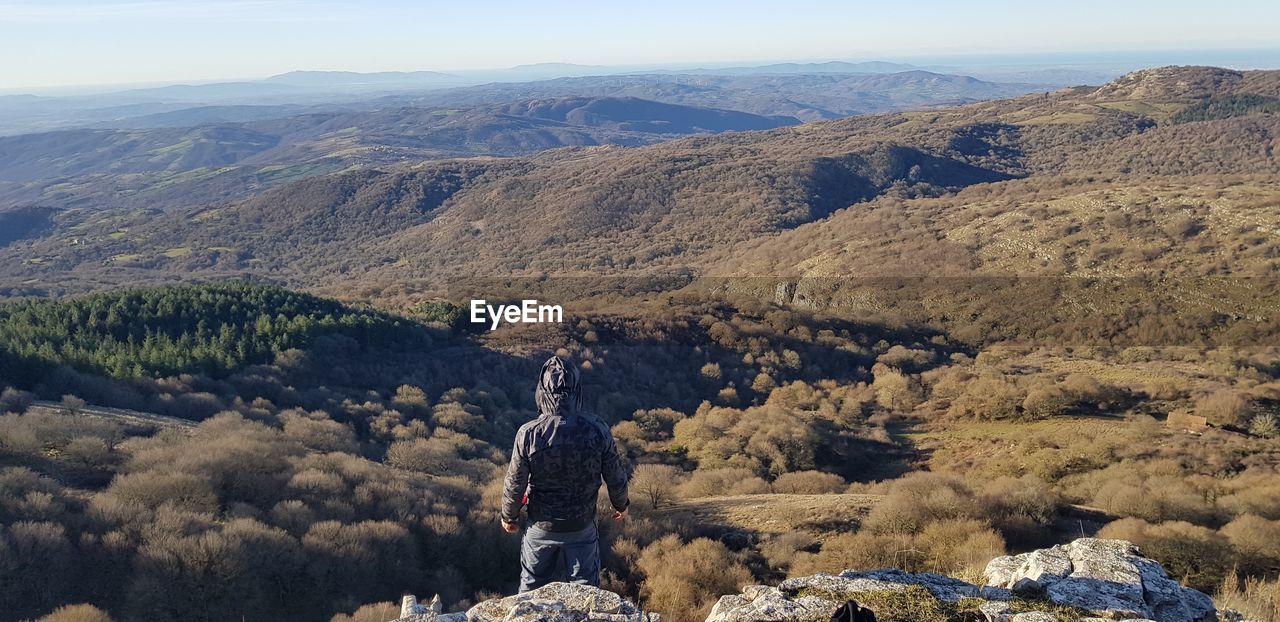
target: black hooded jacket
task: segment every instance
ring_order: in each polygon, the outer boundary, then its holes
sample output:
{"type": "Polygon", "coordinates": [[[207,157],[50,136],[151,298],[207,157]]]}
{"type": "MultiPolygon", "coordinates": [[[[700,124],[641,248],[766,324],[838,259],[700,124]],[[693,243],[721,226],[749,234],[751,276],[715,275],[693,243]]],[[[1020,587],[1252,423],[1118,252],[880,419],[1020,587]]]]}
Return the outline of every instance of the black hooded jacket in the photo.
{"type": "Polygon", "coordinates": [[[505,481],[501,514],[504,521],[515,523],[519,519],[522,502],[527,492],[529,519],[535,526],[548,531],[575,531],[586,528],[594,521],[598,492],[602,480],[606,484],[612,506],[620,512],[628,507],[628,475],[619,458],[614,440],[607,425],[596,416],[583,412],[579,374],[576,366],[554,356],[543,365],[535,397],[540,416],[518,429],[505,481]]]}

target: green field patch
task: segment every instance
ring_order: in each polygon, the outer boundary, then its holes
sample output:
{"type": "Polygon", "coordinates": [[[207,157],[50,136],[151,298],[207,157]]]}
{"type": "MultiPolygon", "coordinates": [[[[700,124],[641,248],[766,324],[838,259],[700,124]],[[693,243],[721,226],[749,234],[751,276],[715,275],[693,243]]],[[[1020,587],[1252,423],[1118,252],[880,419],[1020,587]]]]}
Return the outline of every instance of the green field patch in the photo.
{"type": "Polygon", "coordinates": [[[111,257],[108,261],[112,263],[116,263],[125,264],[138,262],[144,257],[139,254],[118,254],[111,257]]]}
{"type": "Polygon", "coordinates": [[[263,167],[256,170],[255,177],[261,182],[279,182],[304,177],[313,174],[327,172],[329,167],[313,164],[301,164],[297,165],[275,165],[263,167]]]}
{"type": "Polygon", "coordinates": [[[1072,125],[1088,123],[1092,122],[1096,120],[1096,116],[1092,114],[1077,112],[1060,112],[1036,117],[1023,121],[1017,123],[1017,125],[1027,126],[1050,125],[1072,125]]]}
{"type": "Polygon", "coordinates": [[[229,172],[237,170],[236,167],[223,167],[215,169],[207,168],[203,167],[174,174],[170,174],[159,180],[152,183],[151,188],[158,189],[168,187],[179,184],[195,182],[210,179],[229,172]]]}
{"type": "Polygon", "coordinates": [[[177,247],[168,249],[162,253],[165,257],[172,258],[179,258],[188,256],[192,254],[192,249],[188,247],[177,247]]]}
{"type": "Polygon", "coordinates": [[[189,150],[195,145],[195,141],[190,138],[186,139],[168,146],[160,147],[147,152],[147,155],[157,157],[169,155],[176,152],[189,150]]]}
{"type": "Polygon", "coordinates": [[[1182,109],[1185,105],[1177,103],[1168,103],[1137,101],[1117,101],[1097,104],[1102,108],[1149,117],[1159,120],[1166,120],[1172,115],[1182,109]]]}

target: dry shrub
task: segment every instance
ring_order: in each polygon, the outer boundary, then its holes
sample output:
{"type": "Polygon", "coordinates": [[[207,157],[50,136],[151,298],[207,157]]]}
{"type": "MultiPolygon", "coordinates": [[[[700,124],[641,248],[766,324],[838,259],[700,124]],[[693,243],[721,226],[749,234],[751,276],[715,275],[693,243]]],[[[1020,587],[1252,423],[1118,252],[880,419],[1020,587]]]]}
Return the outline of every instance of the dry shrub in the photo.
{"type": "Polygon", "coordinates": [[[928,523],[944,520],[972,517],[977,510],[975,496],[971,489],[958,477],[928,472],[917,472],[905,476],[893,482],[885,499],[873,509],[864,526],[869,531],[880,534],[907,533],[919,533],[928,523]]]}
{"type": "Polygon", "coordinates": [[[724,468],[709,470],[698,470],[692,473],[687,481],[678,486],[677,492],[680,497],[688,499],[693,498],[750,494],[764,494],[770,491],[769,484],[764,480],[756,476],[752,470],[744,468],[724,468]]]}
{"type": "Polygon", "coordinates": [[[391,602],[382,602],[363,605],[350,614],[338,613],[331,618],[329,622],[385,622],[399,618],[401,610],[400,606],[391,602]]]}
{"type": "Polygon", "coordinates": [[[907,348],[901,345],[894,345],[876,359],[878,363],[898,368],[921,368],[927,366],[933,362],[935,358],[934,353],[927,350],[907,348]]]}
{"type": "Polygon", "coordinates": [[[1075,405],[1076,400],[1067,390],[1057,384],[1032,388],[1022,403],[1023,412],[1027,418],[1042,419],[1055,417],[1068,414],[1075,405]]]}
{"type": "Polygon", "coordinates": [[[35,396],[31,393],[12,388],[4,388],[0,393],[0,414],[9,413],[23,414],[35,400],[35,396]]]}
{"type": "Polygon", "coordinates": [[[1002,375],[985,374],[967,383],[963,392],[952,401],[948,414],[955,417],[985,420],[1020,419],[1024,417],[1022,406],[1026,398],[1026,393],[1002,375]]]}
{"type": "Polygon", "coordinates": [[[789,576],[805,576],[820,572],[837,573],[846,570],[871,570],[892,567],[914,572],[924,570],[927,557],[924,551],[917,548],[913,535],[902,533],[884,533],[857,532],[841,534],[828,539],[817,554],[798,553],[789,571],[789,576]]]}
{"type": "Polygon", "coordinates": [[[847,486],[846,482],[837,475],[810,470],[785,473],[777,477],[772,484],[772,489],[774,493],[797,494],[825,494],[842,492],[847,486]]]}
{"type": "Polygon", "coordinates": [[[614,542],[610,549],[611,554],[615,557],[626,567],[632,567],[639,558],[642,550],[636,541],[630,538],[618,538],[614,542]]]}
{"type": "Polygon", "coordinates": [[[630,489],[636,499],[640,501],[642,505],[651,509],[657,509],[674,501],[677,487],[683,477],[683,472],[674,466],[657,464],[642,464],[635,469],[630,482],[630,489]]]}
{"type": "Polygon", "coordinates": [[[219,508],[219,500],[207,479],[191,473],[175,472],[146,471],[118,476],[109,488],[109,492],[126,504],[134,504],[153,510],[163,505],[170,505],[178,508],[200,512],[213,512],[219,508]]]}
{"type": "Polygon", "coordinates": [[[1098,537],[1126,540],[1138,545],[1145,555],[1161,563],[1170,576],[1180,580],[1187,586],[1209,593],[1219,586],[1232,567],[1233,553],[1231,544],[1226,537],[1210,529],[1181,521],[1176,521],[1154,524],[1135,518],[1126,518],[1109,524],[1099,532],[1098,537]]]}
{"type": "Polygon", "coordinates": [[[1238,555],[1238,566],[1242,573],[1252,575],[1262,575],[1274,572],[1280,565],[1280,521],[1269,520],[1256,516],[1247,514],[1237,518],[1221,528],[1220,533],[1228,539],[1238,555]]]}
{"type": "Polygon", "coordinates": [[[877,402],[887,409],[897,411],[908,411],[915,407],[922,400],[922,392],[918,379],[904,374],[899,370],[881,363],[875,363],[872,371],[874,379],[871,385],[875,392],[877,402]]]}
{"type": "Polygon", "coordinates": [[[983,569],[990,560],[1005,554],[1005,543],[1003,538],[984,521],[973,519],[959,519],[931,523],[922,531],[917,539],[917,547],[926,552],[928,556],[927,566],[930,571],[975,581],[981,578],[983,569]]]}
{"type": "Polygon", "coordinates": [[[74,605],[67,605],[60,607],[49,614],[39,618],[37,622],[112,622],[112,618],[104,611],[88,604],[78,604],[74,605]]]}
{"type": "Polygon", "coordinates": [[[646,607],[662,613],[664,619],[676,622],[700,622],[706,618],[711,608],[721,595],[735,593],[752,581],[752,576],[745,566],[721,543],[700,537],[684,545],[676,535],[669,535],[645,548],[636,565],[645,576],[640,592],[646,607]]]}
{"type": "Polygon", "coordinates": [[[1250,434],[1264,438],[1274,438],[1280,435],[1280,424],[1275,413],[1267,412],[1253,416],[1250,421],[1248,426],[1248,430],[1250,434]]]}
{"type": "Polygon", "coordinates": [[[1093,498],[1092,504],[1121,516],[1141,518],[1150,522],[1183,521],[1205,524],[1215,522],[1220,511],[1205,500],[1205,494],[1191,483],[1185,475],[1167,475],[1142,478],[1141,474],[1131,475],[1104,482],[1093,498]]]}
{"type": "Polygon", "coordinates": [[[1061,494],[1036,477],[1028,475],[1021,478],[1001,477],[987,483],[981,492],[980,499],[983,515],[1008,538],[1018,543],[1033,546],[1038,545],[1047,528],[1053,521],[1063,503],[1061,494]]]}
{"type": "Polygon", "coordinates": [[[1231,481],[1234,491],[1219,499],[1219,504],[1235,514],[1252,514],[1274,520],[1280,520],[1280,479],[1271,473],[1259,472],[1247,472],[1231,481]]]}
{"type": "Polygon", "coordinates": [[[324,452],[338,451],[348,453],[357,453],[359,446],[355,433],[347,425],[334,421],[323,411],[317,411],[310,413],[300,410],[292,410],[280,414],[285,436],[294,439],[307,448],[324,452]]]}
{"type": "Polygon", "coordinates": [[[1251,404],[1245,395],[1237,391],[1229,389],[1222,389],[1199,397],[1195,403],[1195,411],[1197,415],[1204,416],[1212,425],[1241,427],[1248,423],[1252,411],[1251,404]]]}
{"type": "Polygon", "coordinates": [[[761,543],[759,547],[760,552],[768,562],[769,567],[785,571],[790,568],[800,554],[807,549],[814,546],[816,542],[814,537],[808,533],[796,531],[774,536],[761,543]]]}
{"type": "Polygon", "coordinates": [[[104,439],[88,436],[82,436],[71,440],[63,449],[65,457],[69,462],[88,469],[104,469],[113,465],[115,460],[107,443],[104,439]]]}
{"type": "Polygon", "coordinates": [[[1280,622],[1280,581],[1262,579],[1254,577],[1246,577],[1242,585],[1234,573],[1229,573],[1215,597],[1219,611],[1230,610],[1243,615],[1243,619],[1258,622],[1280,622]]]}

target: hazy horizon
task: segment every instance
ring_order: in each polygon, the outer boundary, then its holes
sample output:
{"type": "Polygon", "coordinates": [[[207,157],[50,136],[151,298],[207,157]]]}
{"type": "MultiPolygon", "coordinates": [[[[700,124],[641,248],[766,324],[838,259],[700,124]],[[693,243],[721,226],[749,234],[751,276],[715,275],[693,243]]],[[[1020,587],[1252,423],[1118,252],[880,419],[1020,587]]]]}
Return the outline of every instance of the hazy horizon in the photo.
{"type": "Polygon", "coordinates": [[[1280,68],[1280,47],[1272,48],[1239,48],[1191,50],[1110,50],[1071,52],[1014,52],[992,55],[955,54],[951,55],[821,58],[770,58],[714,61],[685,61],[668,63],[596,65],[566,61],[541,61],[508,66],[465,69],[441,67],[422,67],[414,69],[389,69],[371,68],[358,70],[303,66],[275,73],[265,74],[168,79],[140,82],[110,82],[7,87],[0,85],[0,95],[70,96],[100,94],[130,90],[182,85],[195,85],[257,81],[292,72],[344,72],[365,74],[431,72],[454,75],[461,78],[484,77],[500,81],[501,73],[544,65],[601,69],[601,74],[624,73],[641,73],[647,71],[681,71],[781,64],[862,63],[878,62],[904,64],[927,69],[950,69],[1003,68],[1032,69],[1037,67],[1087,70],[1108,67],[1121,72],[1159,65],[1211,65],[1243,70],[1280,68]]]}
{"type": "Polygon", "coordinates": [[[1280,30],[1280,9],[1270,3],[1249,0],[1205,11],[1200,3],[1186,1],[1115,4],[1090,0],[1065,9],[994,0],[961,6],[930,0],[909,13],[883,6],[804,0],[782,9],[765,4],[717,0],[695,4],[657,0],[640,11],[625,7],[584,7],[558,1],[536,7],[505,1],[478,8],[400,0],[303,2],[296,0],[75,0],[60,2],[0,1],[0,54],[25,61],[0,65],[0,93],[33,92],[79,87],[132,86],[256,79],[297,70],[350,71],[432,71],[478,73],[529,64],[568,63],[615,68],[683,68],[783,62],[862,61],[881,60],[925,64],[969,57],[1003,57],[1180,54],[1191,58],[1224,53],[1277,55],[1273,33],[1280,30]]]}

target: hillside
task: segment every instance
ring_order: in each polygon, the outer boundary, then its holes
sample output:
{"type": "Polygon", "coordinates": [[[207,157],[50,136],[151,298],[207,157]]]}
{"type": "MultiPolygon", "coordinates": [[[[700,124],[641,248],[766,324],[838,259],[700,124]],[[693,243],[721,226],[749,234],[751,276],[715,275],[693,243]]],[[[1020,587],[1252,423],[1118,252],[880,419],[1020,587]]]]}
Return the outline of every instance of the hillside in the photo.
{"type": "Polygon", "coordinates": [[[209,285],[106,293],[74,299],[0,305],[0,540],[6,549],[37,552],[0,563],[0,610],[22,620],[71,603],[90,603],[119,619],[214,619],[311,620],[374,611],[406,591],[440,596],[448,609],[464,609],[511,589],[518,567],[515,538],[498,532],[495,494],[511,436],[536,411],[531,388],[541,362],[554,351],[582,365],[586,407],[607,422],[634,474],[630,520],[600,520],[609,588],[677,622],[704,620],[719,597],[751,585],[834,572],[891,568],[972,578],[994,558],[1062,543],[1085,532],[1133,541],[1189,587],[1216,592],[1237,568],[1252,581],[1276,563],[1274,535],[1280,527],[1275,419],[1280,403],[1274,348],[1040,347],[1024,342],[969,347],[951,334],[772,304],[644,295],[572,307],[566,323],[475,332],[453,320],[447,302],[417,305],[397,314],[257,285],[209,285]],[[1196,416],[1206,418],[1193,435],[1182,431],[1196,416]]]}
{"type": "MultiPolygon", "coordinates": [[[[1202,121],[1181,121],[1175,116],[1213,88],[1218,97],[1269,97],[1275,73],[1186,68],[1147,71],[1098,89],[1081,88],[942,110],[864,117],[758,132],[677,140],[645,148],[600,147],[553,151],[525,158],[402,166],[306,179],[248,200],[153,215],[60,213],[60,233],[5,251],[7,281],[55,284],[91,273],[104,280],[160,277],[177,269],[190,276],[250,272],[304,286],[329,286],[346,280],[341,273],[358,269],[363,289],[443,275],[628,274],[680,270],[717,275],[904,275],[934,264],[946,274],[1132,275],[1161,265],[1178,275],[1222,275],[1217,267],[1231,257],[1232,274],[1263,274],[1271,264],[1266,233],[1270,197],[1267,180],[1280,173],[1273,146],[1280,119],[1257,106],[1202,121]],[[1133,234],[1144,242],[1117,254],[1106,247],[1133,234]],[[878,236],[889,231],[900,243],[885,245],[878,236]],[[66,246],[70,231],[76,231],[77,246],[66,246]]],[[[614,112],[619,100],[519,104],[520,123],[593,123],[603,127],[632,127],[614,112]]],[[[714,126],[723,113],[705,112],[715,118],[685,121],[685,127],[714,126]]]]}
{"type": "Polygon", "coordinates": [[[788,119],[769,119],[745,113],[649,102],[633,98],[556,98],[459,109],[405,108],[337,113],[317,113],[221,125],[125,130],[71,130],[0,138],[0,181],[21,182],[98,174],[123,174],[167,171],[176,173],[233,166],[292,166],[327,161],[335,168],[353,165],[476,155],[521,155],[552,148],[610,143],[636,145],[656,142],[664,136],[765,129],[796,122],[788,119]]]}
{"type": "Polygon", "coordinates": [[[965,76],[875,65],[865,67],[837,63],[829,64],[716,69],[664,73],[554,78],[535,82],[489,84],[413,95],[388,96],[387,100],[429,106],[442,105],[445,101],[478,103],[516,98],[572,96],[579,97],[635,97],[673,104],[738,110],[765,116],[790,116],[807,122],[900,110],[926,108],[1020,95],[1043,90],[1036,85],[989,82],[965,76]]]}

